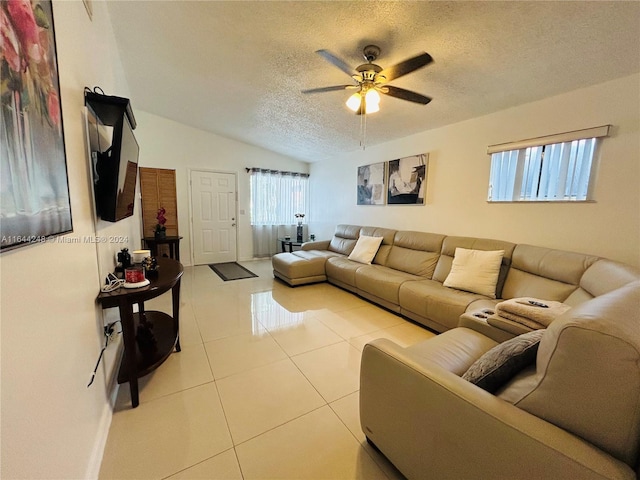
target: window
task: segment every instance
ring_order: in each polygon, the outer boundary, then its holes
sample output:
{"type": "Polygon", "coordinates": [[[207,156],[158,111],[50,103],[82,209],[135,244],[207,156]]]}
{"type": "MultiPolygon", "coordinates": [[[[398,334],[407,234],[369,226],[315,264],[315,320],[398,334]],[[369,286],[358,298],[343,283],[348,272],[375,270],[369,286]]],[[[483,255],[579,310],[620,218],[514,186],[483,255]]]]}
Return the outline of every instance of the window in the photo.
{"type": "Polygon", "coordinates": [[[260,169],[252,168],[250,182],[251,194],[250,205],[251,225],[293,225],[297,220],[294,216],[299,213],[308,215],[309,174],[260,169]]]}
{"type": "Polygon", "coordinates": [[[491,146],[487,150],[491,157],[491,168],[488,201],[493,202],[534,201],[540,202],[555,201],[592,201],[594,161],[599,138],[608,135],[609,125],[584,130],[506,144],[491,146]]]}

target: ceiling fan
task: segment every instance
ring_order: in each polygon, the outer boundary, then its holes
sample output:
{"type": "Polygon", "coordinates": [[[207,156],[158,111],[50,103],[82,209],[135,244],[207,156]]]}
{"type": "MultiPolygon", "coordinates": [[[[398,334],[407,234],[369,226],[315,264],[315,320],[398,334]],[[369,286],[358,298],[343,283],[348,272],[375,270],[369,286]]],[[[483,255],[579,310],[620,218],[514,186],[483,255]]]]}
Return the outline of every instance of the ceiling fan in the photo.
{"type": "Polygon", "coordinates": [[[351,77],[357,83],[349,85],[341,85],[302,90],[302,94],[308,94],[342,90],[357,90],[346,102],[348,107],[358,115],[374,113],[379,110],[380,93],[404,100],[425,105],[433,99],[412,91],[389,85],[387,83],[421,68],[434,61],[428,53],[424,52],[385,69],[373,63],[381,53],[380,47],[373,45],[369,45],[363,48],[363,56],[367,62],[355,68],[355,71],[345,62],[327,50],[317,50],[318,54],[351,77]]]}

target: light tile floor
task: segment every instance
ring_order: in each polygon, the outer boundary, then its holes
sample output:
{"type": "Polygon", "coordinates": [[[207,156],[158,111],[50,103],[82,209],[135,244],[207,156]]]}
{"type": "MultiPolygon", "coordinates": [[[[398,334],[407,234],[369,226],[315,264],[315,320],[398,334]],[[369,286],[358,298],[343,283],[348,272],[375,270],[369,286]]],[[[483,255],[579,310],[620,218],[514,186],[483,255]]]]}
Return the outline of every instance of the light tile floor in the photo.
{"type": "MultiPolygon", "coordinates": [[[[140,380],[140,406],[131,410],[128,383],[120,386],[100,473],[101,479],[376,479],[403,479],[402,475],[381,455],[367,444],[359,424],[358,399],[360,356],[364,345],[373,338],[385,337],[405,346],[429,338],[434,334],[356,296],[326,283],[291,288],[273,279],[270,260],[241,263],[260,277],[224,283],[208,266],[186,267],[181,286],[181,352],[172,354],[158,369],[140,380]]],[[[166,294],[145,304],[147,308],[171,312],[171,296],[166,294]]]]}

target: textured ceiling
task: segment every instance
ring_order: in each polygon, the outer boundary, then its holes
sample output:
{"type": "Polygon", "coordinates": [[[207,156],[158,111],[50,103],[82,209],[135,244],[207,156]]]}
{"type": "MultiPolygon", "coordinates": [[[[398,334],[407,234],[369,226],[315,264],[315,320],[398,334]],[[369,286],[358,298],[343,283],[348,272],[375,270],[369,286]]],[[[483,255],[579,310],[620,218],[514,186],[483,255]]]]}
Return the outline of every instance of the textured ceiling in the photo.
{"type": "Polygon", "coordinates": [[[256,1],[109,1],[108,6],[131,93],[133,107],[192,126],[261,147],[311,163],[359,148],[360,119],[343,105],[350,94],[347,90],[304,96],[299,90],[348,83],[350,78],[313,52],[326,48],[354,67],[362,63],[361,49],[372,42],[383,49],[376,63],[384,68],[425,51],[435,59],[433,64],[390,83],[434,98],[427,107],[384,96],[380,112],[367,117],[367,146],[373,145],[640,71],[640,2],[544,2],[540,1],[476,2],[256,1]]]}

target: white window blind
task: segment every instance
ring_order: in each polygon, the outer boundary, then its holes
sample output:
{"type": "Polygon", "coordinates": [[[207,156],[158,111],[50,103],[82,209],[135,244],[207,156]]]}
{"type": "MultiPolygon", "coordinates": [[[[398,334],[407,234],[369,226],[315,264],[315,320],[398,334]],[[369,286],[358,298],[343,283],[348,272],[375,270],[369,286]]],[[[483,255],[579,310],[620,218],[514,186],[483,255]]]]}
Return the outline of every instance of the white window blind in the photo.
{"type": "Polygon", "coordinates": [[[488,200],[493,202],[516,201],[590,201],[593,188],[593,166],[598,138],[608,135],[609,126],[589,129],[499,145],[489,146],[488,151],[491,155],[491,168],[488,200]]]}
{"type": "Polygon", "coordinates": [[[251,172],[250,182],[251,196],[250,203],[251,225],[291,225],[297,222],[296,214],[301,213],[308,217],[309,178],[308,174],[259,169],[253,168],[251,172]]]}

